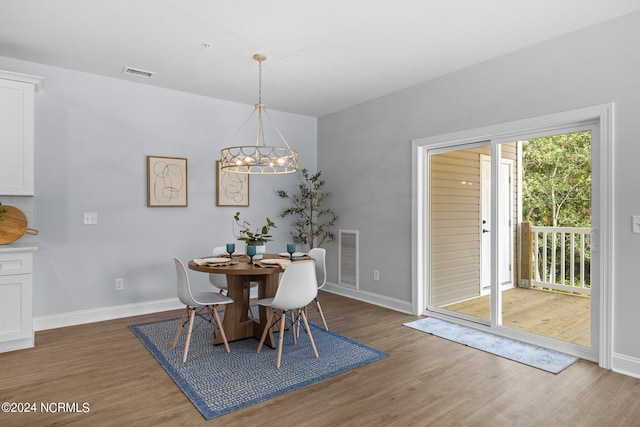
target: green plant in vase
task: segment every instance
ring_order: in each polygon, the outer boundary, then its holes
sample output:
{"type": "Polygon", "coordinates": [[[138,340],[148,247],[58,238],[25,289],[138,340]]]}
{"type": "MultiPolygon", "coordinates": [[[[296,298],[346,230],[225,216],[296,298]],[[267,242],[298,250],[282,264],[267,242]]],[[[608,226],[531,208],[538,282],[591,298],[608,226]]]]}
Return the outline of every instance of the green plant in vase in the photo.
{"type": "Polygon", "coordinates": [[[245,220],[240,220],[240,212],[236,212],[232,226],[234,235],[237,239],[246,243],[247,247],[252,246],[256,249],[251,259],[262,259],[262,254],[266,251],[265,242],[273,240],[269,230],[272,228],[277,228],[274,222],[270,218],[266,217],[266,224],[261,227],[253,229],[250,223],[245,220]],[[238,231],[236,233],[236,227],[238,227],[238,231]]]}
{"type": "Polygon", "coordinates": [[[266,224],[260,227],[253,229],[250,223],[245,220],[240,220],[240,212],[236,212],[234,216],[233,229],[233,234],[238,240],[243,241],[248,245],[255,245],[257,246],[262,245],[268,241],[273,240],[269,230],[272,228],[277,228],[274,222],[270,218],[266,217],[266,224]],[[238,227],[238,231],[236,233],[236,226],[238,227]]]}

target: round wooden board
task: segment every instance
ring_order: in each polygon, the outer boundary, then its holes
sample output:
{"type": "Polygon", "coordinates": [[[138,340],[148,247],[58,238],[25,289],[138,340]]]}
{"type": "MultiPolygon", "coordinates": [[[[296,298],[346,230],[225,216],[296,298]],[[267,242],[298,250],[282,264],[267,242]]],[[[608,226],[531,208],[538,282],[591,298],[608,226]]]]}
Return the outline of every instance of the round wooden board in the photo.
{"type": "Polygon", "coordinates": [[[7,210],[0,218],[0,244],[6,244],[14,242],[21,237],[27,230],[27,219],[24,213],[19,209],[12,206],[0,205],[0,209],[7,210]]]}

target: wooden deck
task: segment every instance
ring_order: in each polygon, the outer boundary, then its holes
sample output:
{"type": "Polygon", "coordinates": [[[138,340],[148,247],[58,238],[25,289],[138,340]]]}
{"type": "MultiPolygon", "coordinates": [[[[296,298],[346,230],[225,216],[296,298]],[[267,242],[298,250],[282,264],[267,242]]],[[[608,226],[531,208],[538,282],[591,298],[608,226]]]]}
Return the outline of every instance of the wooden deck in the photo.
{"type": "MultiPolygon", "coordinates": [[[[503,304],[502,308],[503,326],[509,327],[581,345],[590,346],[591,338],[591,298],[587,296],[579,296],[534,289],[514,288],[502,292],[503,304]]],[[[445,306],[446,309],[486,319],[490,318],[490,295],[481,297],[445,306]]]]}

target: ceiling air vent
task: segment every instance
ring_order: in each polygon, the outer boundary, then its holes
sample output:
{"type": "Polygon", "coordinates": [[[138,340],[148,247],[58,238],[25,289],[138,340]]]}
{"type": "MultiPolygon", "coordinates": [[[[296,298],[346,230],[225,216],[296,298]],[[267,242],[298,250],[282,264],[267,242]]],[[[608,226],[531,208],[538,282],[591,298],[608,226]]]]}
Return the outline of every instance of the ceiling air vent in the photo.
{"type": "Polygon", "coordinates": [[[122,72],[126,74],[144,78],[150,78],[156,73],[152,72],[138,69],[130,67],[125,67],[122,72]]]}

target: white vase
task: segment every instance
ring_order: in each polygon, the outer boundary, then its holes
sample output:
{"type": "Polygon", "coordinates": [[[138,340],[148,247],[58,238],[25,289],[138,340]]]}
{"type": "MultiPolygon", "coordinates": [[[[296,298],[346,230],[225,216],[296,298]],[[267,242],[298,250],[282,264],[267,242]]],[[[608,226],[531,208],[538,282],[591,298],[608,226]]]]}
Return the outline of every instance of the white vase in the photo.
{"type": "Polygon", "coordinates": [[[266,243],[262,242],[256,242],[251,244],[247,244],[247,246],[252,245],[250,246],[255,246],[256,250],[256,255],[252,258],[255,259],[262,259],[264,254],[266,251],[266,243]]]}

